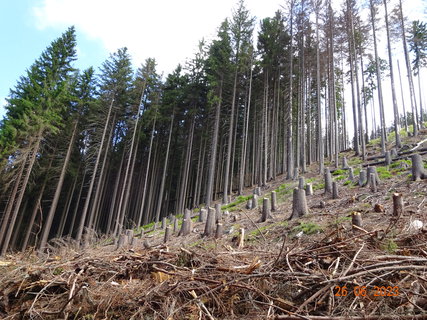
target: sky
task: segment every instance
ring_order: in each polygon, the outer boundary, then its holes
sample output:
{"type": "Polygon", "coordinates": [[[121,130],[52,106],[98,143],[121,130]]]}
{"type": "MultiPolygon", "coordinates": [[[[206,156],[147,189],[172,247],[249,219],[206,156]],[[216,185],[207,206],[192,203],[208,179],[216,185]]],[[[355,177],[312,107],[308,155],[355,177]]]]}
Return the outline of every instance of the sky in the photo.
{"type": "MultiPolygon", "coordinates": [[[[214,36],[221,22],[232,13],[237,1],[223,0],[208,1],[202,0],[119,0],[0,0],[0,41],[2,49],[0,53],[0,120],[3,116],[5,99],[18,80],[51,42],[58,37],[71,25],[76,26],[78,59],[76,63],[76,68],[83,69],[93,66],[97,69],[113,52],[122,47],[128,47],[135,67],[139,67],[147,58],[154,57],[158,64],[158,71],[166,75],[174,70],[178,64],[193,56],[196,51],[198,43],[202,38],[208,39],[214,36]]],[[[258,19],[273,15],[283,4],[284,0],[246,0],[247,7],[258,19]]]]}
{"type": "MultiPolygon", "coordinates": [[[[78,59],[76,63],[76,68],[83,69],[93,66],[98,69],[111,53],[124,46],[128,47],[135,67],[139,67],[147,58],[154,57],[158,64],[157,71],[165,75],[174,70],[177,65],[194,56],[199,40],[213,38],[220,24],[226,17],[230,17],[238,1],[235,0],[92,0],[0,0],[0,42],[2,49],[0,53],[0,119],[3,118],[5,99],[18,80],[51,42],[58,37],[71,25],[76,26],[78,59]]],[[[286,0],[245,0],[246,6],[257,20],[274,15],[275,11],[285,4],[286,0]]],[[[405,0],[404,12],[412,20],[422,18],[421,14],[426,12],[426,0],[405,0]]],[[[386,59],[385,51],[379,54],[386,59]]],[[[401,56],[401,66],[403,66],[403,57],[401,56]]],[[[391,120],[392,111],[388,115],[391,120]]],[[[343,0],[333,0],[337,3],[343,0]]],[[[353,121],[348,118],[348,124],[353,121]]],[[[386,45],[382,45],[383,51],[386,45]]],[[[347,114],[351,116],[351,110],[347,114]]],[[[391,95],[385,94],[386,98],[391,95]]]]}

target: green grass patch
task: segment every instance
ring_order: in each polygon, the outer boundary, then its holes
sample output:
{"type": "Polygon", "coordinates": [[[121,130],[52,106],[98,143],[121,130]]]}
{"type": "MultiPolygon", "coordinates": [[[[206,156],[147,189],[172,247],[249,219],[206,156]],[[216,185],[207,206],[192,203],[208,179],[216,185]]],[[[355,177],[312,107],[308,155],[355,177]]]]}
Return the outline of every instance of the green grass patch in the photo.
{"type": "Polygon", "coordinates": [[[355,166],[363,163],[363,160],[359,158],[355,157],[348,159],[348,162],[349,166],[355,166]]]}
{"type": "Polygon", "coordinates": [[[379,177],[381,180],[388,179],[392,178],[393,176],[387,167],[377,167],[377,170],[379,177]]]}
{"type": "Polygon", "coordinates": [[[250,196],[238,196],[236,200],[233,202],[229,204],[225,205],[221,207],[221,210],[225,210],[230,209],[229,211],[234,211],[229,208],[232,208],[236,206],[249,200],[250,199],[252,199],[253,195],[248,195],[250,196]]]}
{"type": "Polygon", "coordinates": [[[332,175],[335,176],[344,175],[346,172],[346,170],[342,169],[337,169],[333,171],[332,175]]]}
{"type": "Polygon", "coordinates": [[[346,179],[346,176],[342,175],[340,175],[335,178],[336,181],[340,181],[346,179]]]}
{"type": "Polygon", "coordinates": [[[293,234],[294,233],[298,233],[302,231],[304,234],[309,235],[317,233],[323,232],[323,230],[318,224],[311,222],[300,222],[300,224],[292,229],[293,234]]]}
{"type": "Polygon", "coordinates": [[[353,182],[349,180],[346,181],[342,184],[345,186],[352,184],[351,183],[353,182]]]}
{"type": "Polygon", "coordinates": [[[313,186],[313,190],[320,190],[325,188],[325,184],[323,183],[317,183],[319,184],[314,184],[313,186]]]}

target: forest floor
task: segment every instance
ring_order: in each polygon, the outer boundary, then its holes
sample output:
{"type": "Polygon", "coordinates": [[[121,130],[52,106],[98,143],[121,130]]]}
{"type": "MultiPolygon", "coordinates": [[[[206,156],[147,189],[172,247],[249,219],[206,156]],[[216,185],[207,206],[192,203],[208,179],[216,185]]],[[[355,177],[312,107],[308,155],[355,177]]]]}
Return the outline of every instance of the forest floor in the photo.
{"type": "MultiPolygon", "coordinates": [[[[410,160],[400,159],[388,166],[376,165],[381,182],[376,193],[349,180],[347,170],[334,170],[333,179],[339,183],[339,199],[332,199],[331,194],[325,194],[323,176],[318,175],[318,165],[309,166],[305,179],[313,184],[314,195],[306,197],[310,213],[301,218],[289,220],[292,210],[292,192],[298,181],[286,181],[280,176],[263,189],[257,209],[246,210],[246,201],[252,194],[253,188],[245,190],[245,196],[233,197],[232,203],[222,208],[229,212],[222,220],[226,233],[219,239],[208,237],[202,238],[204,223],[194,218],[192,234],[184,237],[173,235],[171,240],[163,244],[164,230],[148,225],[141,237],[134,238],[133,244],[118,249],[109,239],[101,239],[86,249],[79,250],[63,241],[50,255],[40,257],[32,250],[3,257],[0,262],[0,319],[7,319],[427,319],[427,180],[412,182],[410,160]],[[262,198],[269,197],[273,190],[277,192],[278,208],[266,222],[260,223],[262,198]],[[393,193],[402,193],[405,211],[398,217],[393,217],[393,193]],[[352,229],[352,215],[359,211],[364,222],[361,229],[352,229]],[[245,231],[244,242],[239,244],[241,228],[245,231]],[[151,247],[145,249],[143,242],[151,247]]],[[[355,170],[355,177],[364,163],[349,151],[341,154],[355,170]]],[[[427,138],[425,133],[415,138],[405,138],[404,142],[409,150],[427,138]]],[[[377,141],[368,145],[369,156],[381,155],[377,141]]],[[[426,141],[418,149],[427,147],[426,141]]]]}

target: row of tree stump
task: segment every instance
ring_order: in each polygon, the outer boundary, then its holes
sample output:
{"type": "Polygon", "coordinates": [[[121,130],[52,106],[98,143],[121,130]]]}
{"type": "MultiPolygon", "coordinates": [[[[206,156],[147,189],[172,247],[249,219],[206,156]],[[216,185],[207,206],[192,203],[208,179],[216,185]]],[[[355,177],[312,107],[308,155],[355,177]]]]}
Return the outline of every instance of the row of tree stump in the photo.
{"type": "MultiPolygon", "coordinates": [[[[202,237],[206,237],[215,236],[215,238],[221,238],[224,233],[223,215],[229,215],[228,211],[222,211],[221,204],[216,204],[214,208],[200,209],[198,217],[198,222],[205,222],[205,228],[202,237]]],[[[293,194],[292,212],[289,219],[301,217],[309,212],[306,197],[313,194],[313,187],[311,183],[305,183],[304,177],[299,177],[298,187],[294,187],[293,194]]],[[[380,180],[375,166],[368,166],[366,170],[362,169],[359,174],[358,184],[361,188],[369,185],[371,191],[376,193],[380,180]]],[[[270,199],[265,197],[262,202],[261,217],[259,222],[264,222],[273,217],[270,212],[278,210],[276,192],[272,190],[270,199]]],[[[427,173],[424,168],[422,158],[418,153],[411,156],[412,162],[412,179],[416,181],[427,178],[427,173]]],[[[332,179],[331,169],[326,168],[324,175],[325,184],[324,189],[324,194],[331,194],[333,199],[339,198],[338,183],[332,179]]],[[[166,216],[162,220],[162,227],[165,231],[164,236],[164,243],[170,241],[172,234],[178,232],[178,219],[173,215],[168,226],[166,216]]],[[[180,230],[179,229],[178,236],[186,236],[192,232],[192,213],[189,209],[185,209],[180,230]]],[[[397,217],[401,215],[403,211],[403,200],[401,194],[395,193],[393,196],[393,215],[397,217]]],[[[133,230],[126,230],[125,234],[121,234],[116,244],[118,248],[132,244],[134,236],[133,230]]],[[[258,208],[259,197],[261,196],[261,188],[256,187],[251,198],[247,202],[246,209],[254,209],[258,208]]],[[[353,168],[349,166],[344,156],[343,161],[342,169],[348,170],[349,175],[347,179],[354,183],[355,180],[353,168]]],[[[352,213],[352,222],[355,228],[362,228],[362,218],[359,212],[352,213]]],[[[240,236],[239,245],[243,245],[244,229],[240,229],[240,236]]],[[[389,151],[385,154],[386,162],[388,158],[391,165],[392,156],[389,151]]],[[[144,241],[144,246],[149,247],[148,242],[144,241]]]]}

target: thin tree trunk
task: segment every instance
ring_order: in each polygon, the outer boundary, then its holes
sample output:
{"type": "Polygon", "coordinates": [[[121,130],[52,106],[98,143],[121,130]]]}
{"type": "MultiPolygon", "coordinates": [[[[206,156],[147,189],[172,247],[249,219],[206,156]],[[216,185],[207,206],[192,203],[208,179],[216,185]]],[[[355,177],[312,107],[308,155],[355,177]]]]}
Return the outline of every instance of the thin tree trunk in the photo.
{"type": "Polygon", "coordinates": [[[392,98],[394,117],[395,142],[396,147],[399,148],[401,147],[400,131],[399,116],[397,101],[395,89],[394,72],[392,57],[392,51],[390,39],[390,34],[388,18],[387,0],[383,0],[385,12],[385,17],[387,41],[388,54],[389,62],[390,78],[392,93],[392,98]]]}
{"type": "Polygon", "coordinates": [[[47,242],[52,225],[53,220],[57,207],[62,188],[66,173],[72,150],[74,146],[74,141],[77,131],[78,120],[75,120],[74,122],[72,135],[70,139],[67,151],[61,172],[60,177],[56,186],[54,197],[47,217],[45,223],[42,233],[39,249],[42,251],[44,250],[47,242]]]}
{"type": "Polygon", "coordinates": [[[158,195],[158,199],[156,215],[155,221],[156,225],[159,222],[161,209],[162,207],[164,189],[166,178],[166,176],[168,165],[169,156],[171,139],[172,135],[173,128],[174,114],[174,110],[171,117],[171,121],[169,131],[169,135],[167,147],[166,152],[165,161],[163,171],[159,194],[158,195]]]}
{"type": "Polygon", "coordinates": [[[90,185],[87,194],[84,206],[80,220],[77,232],[76,239],[79,243],[81,241],[84,227],[89,206],[94,185],[96,179],[96,175],[99,164],[100,159],[108,126],[112,109],[113,108],[114,98],[112,98],[111,104],[110,104],[102,136],[100,145],[91,179],[90,185]]]}

